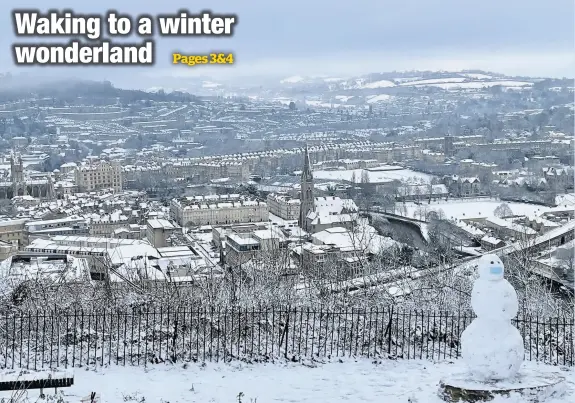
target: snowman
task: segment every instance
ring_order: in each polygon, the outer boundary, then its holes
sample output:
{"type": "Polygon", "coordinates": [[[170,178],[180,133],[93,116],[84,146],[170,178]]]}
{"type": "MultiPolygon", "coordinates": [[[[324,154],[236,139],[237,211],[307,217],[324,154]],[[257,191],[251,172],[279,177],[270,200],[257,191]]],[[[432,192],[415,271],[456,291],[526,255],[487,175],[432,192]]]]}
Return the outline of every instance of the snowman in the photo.
{"type": "Polygon", "coordinates": [[[491,254],[482,256],[479,260],[478,266],[479,278],[475,281],[472,292],[471,305],[477,317],[464,331],[461,338],[462,350],[462,357],[468,368],[471,375],[479,381],[495,381],[508,379],[516,375],[520,368],[524,358],[524,347],[523,340],[518,330],[511,324],[511,320],[516,316],[518,309],[518,303],[516,291],[510,283],[504,279],[504,266],[498,256],[491,254]]]}

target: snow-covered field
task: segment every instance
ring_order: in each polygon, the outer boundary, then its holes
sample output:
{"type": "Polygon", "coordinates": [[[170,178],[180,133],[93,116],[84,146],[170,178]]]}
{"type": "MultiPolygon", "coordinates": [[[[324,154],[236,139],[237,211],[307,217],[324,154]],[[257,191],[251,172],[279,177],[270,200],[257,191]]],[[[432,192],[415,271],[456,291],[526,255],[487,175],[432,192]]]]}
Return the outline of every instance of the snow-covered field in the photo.
{"type": "Polygon", "coordinates": [[[575,207],[575,194],[571,193],[567,194],[559,195],[556,196],[556,202],[560,208],[562,206],[566,207],[569,206],[575,207]]]}
{"type": "Polygon", "coordinates": [[[280,83],[298,83],[304,81],[304,77],[297,75],[295,76],[293,76],[285,78],[281,80],[280,79],[280,83]]]}
{"type": "Polygon", "coordinates": [[[393,96],[385,94],[379,94],[381,95],[376,95],[368,96],[367,99],[366,103],[373,103],[389,101],[395,98],[393,96]]]}
{"type": "MultiPolygon", "coordinates": [[[[451,200],[433,201],[429,204],[424,200],[420,205],[413,203],[398,204],[396,213],[407,217],[414,218],[422,216],[422,210],[429,212],[433,210],[437,211],[442,210],[448,219],[477,218],[494,217],[494,210],[504,202],[498,200],[492,199],[479,200],[475,199],[469,200],[460,200],[449,199],[451,200]]],[[[532,204],[505,202],[511,209],[514,215],[539,216],[544,212],[553,210],[553,208],[532,204]]]]}
{"type": "Polygon", "coordinates": [[[533,85],[533,82],[528,82],[512,80],[500,80],[478,81],[464,82],[470,79],[479,79],[483,80],[492,78],[491,77],[480,74],[475,75],[467,74],[466,77],[458,77],[435,79],[431,79],[403,82],[399,84],[402,86],[413,86],[417,87],[428,86],[432,86],[444,89],[481,89],[499,85],[505,87],[528,87],[533,85]]]}
{"type": "Polygon", "coordinates": [[[394,180],[398,180],[416,183],[430,183],[432,176],[424,173],[417,172],[407,169],[393,169],[376,171],[370,170],[357,169],[353,170],[345,170],[323,171],[314,171],[314,177],[318,179],[327,180],[342,180],[351,181],[355,173],[356,184],[361,182],[362,172],[368,172],[369,183],[374,183],[389,182],[394,180]]]}
{"type": "Polygon", "coordinates": [[[216,88],[221,86],[221,84],[209,81],[203,81],[202,86],[204,88],[216,88]]]}
{"type": "Polygon", "coordinates": [[[337,94],[334,98],[339,101],[344,102],[346,102],[351,99],[355,97],[354,96],[338,95],[337,94]]]}
{"type": "Polygon", "coordinates": [[[405,86],[409,86],[430,85],[448,83],[457,83],[465,81],[467,79],[464,77],[455,77],[451,78],[429,79],[424,80],[412,81],[402,83],[399,85],[405,86]]]}
{"type": "Polygon", "coordinates": [[[394,87],[395,85],[396,84],[388,80],[381,80],[379,81],[365,83],[362,87],[363,88],[368,89],[385,88],[394,87]]]}
{"type": "Polygon", "coordinates": [[[474,79],[479,79],[477,80],[486,79],[491,79],[492,77],[493,76],[483,74],[475,73],[463,73],[460,75],[474,79]]]}
{"type": "MultiPolygon", "coordinates": [[[[112,367],[95,370],[76,370],[74,386],[63,390],[64,402],[77,402],[94,391],[101,394],[103,402],[190,403],[235,403],[307,402],[320,403],[350,402],[405,403],[411,402],[426,403],[438,403],[442,401],[437,395],[438,385],[441,378],[463,369],[461,362],[435,364],[427,361],[409,360],[348,360],[340,362],[304,365],[296,363],[259,364],[250,365],[240,363],[224,364],[195,364],[170,366],[159,364],[146,369],[139,367],[112,367]]],[[[546,372],[558,370],[565,379],[565,395],[547,400],[548,403],[570,402],[574,396],[575,372],[566,368],[544,366],[529,362],[524,364],[524,369],[546,372]]],[[[517,396],[492,400],[496,403],[518,403],[523,401],[517,396]]],[[[36,401],[39,391],[29,391],[30,401],[36,401]]],[[[0,397],[10,397],[10,392],[1,392],[0,397]]]]}
{"type": "MultiPolygon", "coordinates": [[[[496,86],[509,87],[513,88],[522,87],[529,87],[534,84],[530,82],[514,81],[507,80],[509,81],[495,81],[459,82],[440,83],[434,84],[424,84],[428,86],[432,86],[444,89],[481,89],[496,86]]],[[[421,85],[417,85],[418,87],[421,85]]]]}

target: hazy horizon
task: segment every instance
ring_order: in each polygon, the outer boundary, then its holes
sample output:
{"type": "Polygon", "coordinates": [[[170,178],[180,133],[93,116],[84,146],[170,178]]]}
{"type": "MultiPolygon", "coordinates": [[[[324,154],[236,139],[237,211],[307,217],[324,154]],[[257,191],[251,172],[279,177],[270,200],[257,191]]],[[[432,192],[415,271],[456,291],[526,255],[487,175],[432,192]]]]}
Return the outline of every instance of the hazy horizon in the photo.
{"type": "MultiPolygon", "coordinates": [[[[218,0],[187,9],[193,13],[209,9],[216,13],[236,13],[239,21],[232,38],[156,38],[156,65],[152,67],[18,67],[13,64],[10,46],[13,42],[47,42],[41,38],[16,38],[13,31],[10,10],[24,7],[14,0],[7,0],[0,22],[0,42],[5,52],[0,64],[0,71],[33,71],[45,76],[86,78],[112,81],[116,86],[158,86],[163,77],[182,77],[202,75],[225,78],[248,76],[272,77],[298,75],[349,75],[389,71],[434,70],[452,71],[478,69],[513,75],[544,77],[572,77],[575,71],[574,4],[570,0],[530,1],[509,0],[504,2],[488,0],[478,5],[452,0],[419,0],[358,1],[351,4],[333,4],[324,0],[313,1],[294,0],[288,3],[272,3],[260,1],[238,4],[230,0],[218,0]],[[187,67],[170,65],[171,53],[177,50],[187,53],[208,53],[215,50],[234,51],[237,63],[232,67],[187,67]]],[[[168,0],[145,7],[132,0],[108,1],[71,7],[68,1],[55,0],[49,3],[51,8],[70,8],[83,13],[105,12],[110,8],[135,16],[139,14],[175,13],[184,7],[180,1],[168,0]]],[[[37,0],[26,3],[26,7],[46,11],[46,3],[37,0]]],[[[58,41],[67,43],[67,37],[58,41]]]]}

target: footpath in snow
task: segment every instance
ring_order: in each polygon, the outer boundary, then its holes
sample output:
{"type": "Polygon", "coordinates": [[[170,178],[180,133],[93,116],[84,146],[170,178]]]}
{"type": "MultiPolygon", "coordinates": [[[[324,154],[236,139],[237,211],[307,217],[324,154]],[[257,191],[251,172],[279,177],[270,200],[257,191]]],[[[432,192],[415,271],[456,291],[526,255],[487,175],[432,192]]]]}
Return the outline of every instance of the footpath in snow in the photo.
{"type": "MultiPolygon", "coordinates": [[[[75,369],[75,385],[62,391],[64,398],[58,402],[79,402],[93,391],[100,393],[104,403],[126,402],[165,403],[193,402],[204,403],[269,403],[273,402],[332,403],[336,402],[437,403],[442,401],[437,397],[438,383],[442,376],[464,369],[461,362],[434,364],[430,362],[414,360],[346,360],[342,362],[318,363],[307,365],[297,363],[253,364],[234,363],[230,364],[206,364],[154,365],[146,369],[142,367],[112,367],[93,370],[75,369]]],[[[546,401],[552,403],[571,401],[575,396],[575,371],[564,367],[549,367],[526,361],[524,369],[544,371],[559,370],[566,379],[567,395],[546,401]]],[[[509,398],[499,398],[492,402],[517,403],[522,401],[517,395],[509,398]]],[[[37,402],[39,391],[33,390],[29,392],[30,402],[37,402]]],[[[10,392],[1,392],[0,397],[10,397],[10,392]]]]}

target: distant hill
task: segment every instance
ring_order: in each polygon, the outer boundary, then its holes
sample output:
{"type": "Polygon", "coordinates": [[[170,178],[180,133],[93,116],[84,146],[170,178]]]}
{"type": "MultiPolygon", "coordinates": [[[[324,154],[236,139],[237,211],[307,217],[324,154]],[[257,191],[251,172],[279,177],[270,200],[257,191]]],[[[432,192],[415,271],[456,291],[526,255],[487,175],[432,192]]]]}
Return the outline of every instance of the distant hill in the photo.
{"type": "Polygon", "coordinates": [[[478,70],[470,70],[458,72],[443,72],[421,71],[374,73],[360,76],[343,78],[339,77],[317,76],[308,77],[300,76],[287,77],[279,81],[279,86],[296,88],[313,87],[324,87],[328,91],[349,90],[370,90],[399,87],[433,87],[441,89],[481,89],[495,86],[510,87],[528,87],[541,80],[523,77],[511,77],[500,74],[478,70]]]}
{"type": "Polygon", "coordinates": [[[117,88],[107,81],[102,82],[87,80],[61,80],[34,78],[23,76],[4,75],[0,77],[0,102],[9,102],[31,97],[44,98],[53,98],[61,100],[83,98],[113,99],[122,103],[128,103],[143,100],[168,101],[182,101],[193,102],[198,100],[195,96],[181,91],[175,91],[168,93],[161,90],[154,92],[148,92],[140,90],[129,90],[117,88]]]}

